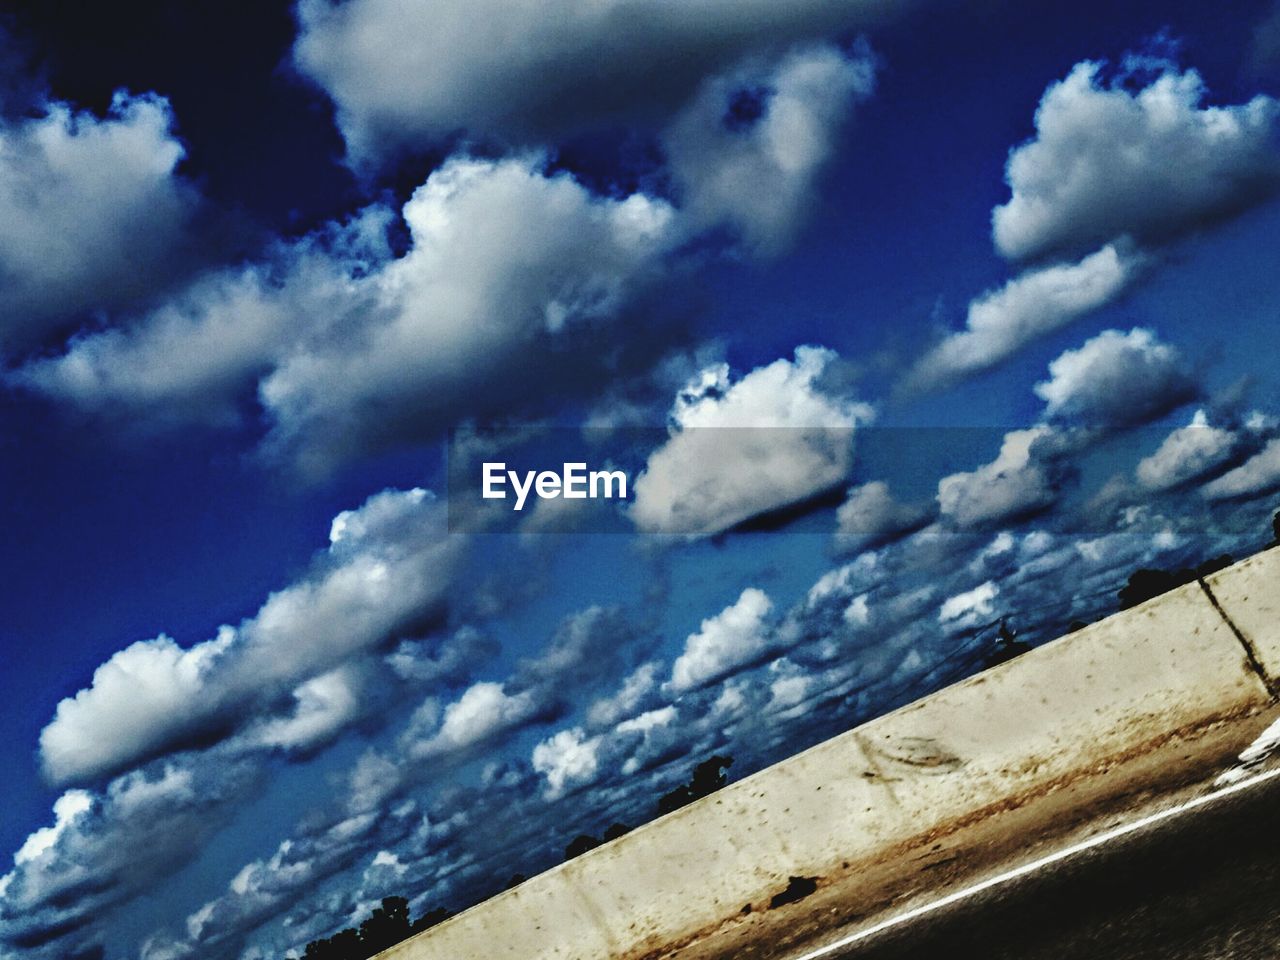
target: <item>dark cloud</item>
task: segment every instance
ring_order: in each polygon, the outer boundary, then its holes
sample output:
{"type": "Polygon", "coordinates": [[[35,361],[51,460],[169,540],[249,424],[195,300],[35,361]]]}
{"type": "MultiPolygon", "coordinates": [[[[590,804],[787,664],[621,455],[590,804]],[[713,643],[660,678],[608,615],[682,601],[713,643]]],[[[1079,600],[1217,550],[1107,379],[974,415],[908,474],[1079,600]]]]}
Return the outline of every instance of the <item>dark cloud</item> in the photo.
{"type": "Polygon", "coordinates": [[[363,166],[376,165],[403,151],[426,148],[457,132],[517,142],[545,143],[579,130],[639,121],[656,127],[691,98],[703,80],[753,56],[774,58],[792,45],[863,26],[910,6],[902,0],[864,2],[803,0],[783,5],[751,0],[728,9],[702,0],[676,8],[649,0],[637,0],[622,7],[592,8],[570,0],[557,0],[551,5],[491,0],[479,4],[410,2],[307,0],[298,7],[302,30],[294,50],[294,63],[332,96],[352,160],[363,166]],[[523,41],[516,50],[501,42],[501,38],[519,34],[523,41]]]}

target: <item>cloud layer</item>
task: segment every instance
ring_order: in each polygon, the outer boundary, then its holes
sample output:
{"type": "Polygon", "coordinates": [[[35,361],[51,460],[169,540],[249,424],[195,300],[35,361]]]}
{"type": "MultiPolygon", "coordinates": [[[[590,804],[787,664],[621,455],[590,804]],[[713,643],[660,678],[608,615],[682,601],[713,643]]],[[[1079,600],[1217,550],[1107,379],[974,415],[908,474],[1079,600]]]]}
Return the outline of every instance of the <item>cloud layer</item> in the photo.
{"type": "Polygon", "coordinates": [[[399,210],[373,203],[341,223],[326,224],[299,240],[275,243],[258,261],[208,272],[150,310],[113,317],[116,323],[71,338],[62,354],[37,358],[10,379],[80,409],[131,423],[238,425],[257,406],[266,425],[265,452],[317,475],[358,456],[432,438],[466,418],[504,418],[516,407],[529,417],[599,393],[609,381],[646,371],[681,334],[682,311],[665,298],[690,267],[704,261],[689,245],[709,232],[727,231],[737,238],[735,249],[778,253],[795,234],[848,109],[871,89],[871,55],[819,44],[712,79],[667,131],[679,196],[674,201],[644,192],[602,197],[567,173],[551,173],[545,156],[536,152],[481,159],[457,152],[431,173],[399,210]],[[727,99],[745,83],[767,85],[759,116],[742,128],[726,126],[727,99]],[[406,250],[393,250],[388,234],[399,220],[407,233],[406,250]]]}
{"type": "Polygon", "coordinates": [[[339,4],[326,0],[304,0],[297,9],[302,29],[293,54],[299,69],[322,86],[337,104],[339,123],[356,163],[375,163],[401,151],[430,146],[460,131],[517,142],[548,142],[580,129],[638,121],[658,124],[690,99],[705,77],[729,70],[750,56],[775,57],[792,45],[863,25],[906,6],[903,0],[799,0],[785,5],[749,0],[728,8],[711,0],[696,0],[676,7],[652,0],[591,4],[573,0],[484,0],[482,4],[417,0],[360,0],[339,4]]]}

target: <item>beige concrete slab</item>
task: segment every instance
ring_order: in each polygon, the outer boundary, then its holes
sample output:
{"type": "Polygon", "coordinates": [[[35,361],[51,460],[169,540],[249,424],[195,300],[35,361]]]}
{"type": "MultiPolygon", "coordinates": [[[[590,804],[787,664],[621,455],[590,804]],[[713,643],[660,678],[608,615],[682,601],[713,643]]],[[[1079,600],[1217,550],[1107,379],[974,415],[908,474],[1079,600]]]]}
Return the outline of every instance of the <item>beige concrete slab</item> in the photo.
{"type": "Polygon", "coordinates": [[[1253,646],[1264,669],[1273,681],[1280,680],[1280,548],[1272,548],[1206,578],[1206,582],[1225,613],[1253,646]]]}

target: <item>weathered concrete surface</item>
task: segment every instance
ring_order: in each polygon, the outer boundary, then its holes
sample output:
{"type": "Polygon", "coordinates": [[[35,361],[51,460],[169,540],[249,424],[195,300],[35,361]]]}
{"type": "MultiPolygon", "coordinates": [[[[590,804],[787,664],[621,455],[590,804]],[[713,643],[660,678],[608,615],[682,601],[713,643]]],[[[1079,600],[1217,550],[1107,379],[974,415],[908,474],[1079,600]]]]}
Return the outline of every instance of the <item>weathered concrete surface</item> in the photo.
{"type": "MultiPolygon", "coordinates": [[[[1083,804],[1102,811],[1136,790],[1161,790],[1241,748],[1251,739],[1252,718],[1272,702],[1244,643],[1201,585],[1192,584],[1078,632],[791,758],[508,891],[380,955],[387,960],[486,960],[546,958],[593,960],[715,953],[714,943],[755,918],[792,875],[819,877],[827,889],[857,880],[865,910],[937,861],[938,850],[959,861],[981,846],[973,841],[999,819],[1007,832],[1019,817],[1068,819],[1083,804]]],[[[1221,603],[1248,624],[1257,598],[1225,588],[1221,603]]],[[[770,914],[811,914],[799,904],[770,914]]]]}
{"type": "Polygon", "coordinates": [[[1081,776],[1055,789],[1007,806],[939,836],[922,838],[822,877],[814,895],[782,909],[760,910],[733,919],[688,945],[664,955],[677,960],[767,960],[801,957],[815,949],[1087,839],[1113,827],[1174,806],[1213,789],[1215,779],[1260,732],[1280,715],[1280,709],[1274,708],[1213,725],[1111,765],[1099,774],[1081,776]]]}
{"type": "Polygon", "coordinates": [[[1253,770],[1266,777],[1227,796],[1211,789],[1196,794],[1197,806],[1161,806],[1168,816],[1145,818],[1131,810],[1125,820],[1131,831],[1088,837],[1089,846],[1065,845],[1055,848],[1053,862],[1018,862],[1019,872],[1002,874],[998,883],[985,887],[968,886],[943,900],[933,891],[909,913],[898,907],[876,924],[862,924],[847,933],[827,931],[821,941],[781,955],[793,960],[911,960],[954,957],[999,960],[1273,960],[1280,955],[1280,913],[1274,900],[1280,877],[1280,764],[1253,770]]]}
{"type": "Polygon", "coordinates": [[[1247,559],[1207,578],[1206,583],[1222,610],[1256,652],[1256,656],[1273,684],[1280,680],[1280,549],[1271,549],[1247,559]]]}

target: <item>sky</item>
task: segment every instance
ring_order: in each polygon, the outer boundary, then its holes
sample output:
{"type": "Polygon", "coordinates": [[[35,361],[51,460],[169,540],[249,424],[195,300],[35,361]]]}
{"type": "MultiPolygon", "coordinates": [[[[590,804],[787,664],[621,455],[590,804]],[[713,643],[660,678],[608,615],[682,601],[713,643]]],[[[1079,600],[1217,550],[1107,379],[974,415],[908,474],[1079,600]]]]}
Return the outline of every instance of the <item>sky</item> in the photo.
{"type": "Polygon", "coordinates": [[[0,4],[0,745],[0,957],[40,960],[279,960],[360,919],[385,895],[457,911],[559,861],[573,836],[652,820],[658,799],[712,753],[732,755],[737,778],[983,668],[1002,622],[1033,645],[1117,610],[1117,591],[1140,566],[1173,569],[1265,547],[1280,500],[1280,283],[1280,8],[1267,4],[951,1],[370,0],[98,5],[0,4]],[[540,500],[519,512],[478,495],[483,462],[550,470],[571,459],[628,473],[626,500],[540,500]]]}

